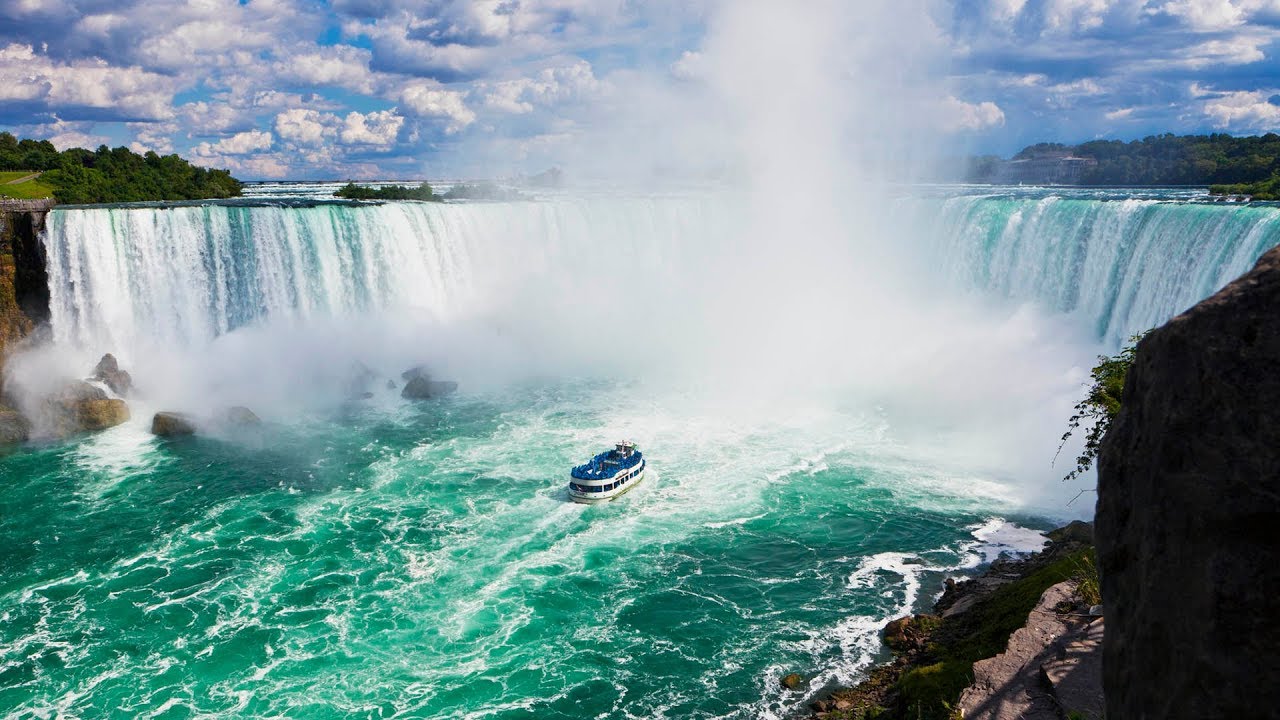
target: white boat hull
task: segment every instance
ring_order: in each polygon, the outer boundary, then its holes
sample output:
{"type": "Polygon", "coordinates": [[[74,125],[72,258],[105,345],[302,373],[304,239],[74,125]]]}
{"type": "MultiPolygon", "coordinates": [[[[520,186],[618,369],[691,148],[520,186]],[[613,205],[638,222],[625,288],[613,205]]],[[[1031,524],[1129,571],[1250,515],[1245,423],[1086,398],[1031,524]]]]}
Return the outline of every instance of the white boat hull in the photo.
{"type": "Polygon", "coordinates": [[[623,495],[641,483],[647,473],[647,468],[643,463],[640,472],[612,489],[595,492],[584,492],[574,489],[573,485],[588,486],[607,485],[613,483],[612,479],[593,483],[579,480],[572,480],[569,490],[570,497],[575,503],[590,504],[597,504],[611,501],[623,495]]]}

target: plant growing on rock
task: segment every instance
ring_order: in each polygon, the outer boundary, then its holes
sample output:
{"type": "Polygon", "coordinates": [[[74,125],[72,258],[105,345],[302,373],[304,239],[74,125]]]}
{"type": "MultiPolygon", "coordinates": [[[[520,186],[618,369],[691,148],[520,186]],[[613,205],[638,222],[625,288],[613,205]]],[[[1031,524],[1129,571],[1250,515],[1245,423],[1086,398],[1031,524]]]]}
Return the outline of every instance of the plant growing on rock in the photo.
{"type": "Polygon", "coordinates": [[[1098,363],[1091,371],[1092,381],[1087,396],[1074,407],[1074,413],[1068,422],[1068,430],[1064,433],[1058,452],[1060,453],[1065,444],[1085,421],[1091,423],[1085,435],[1085,445],[1076,461],[1076,467],[1064,477],[1064,481],[1074,480],[1092,468],[1096,460],[1102,440],[1120,409],[1125,380],[1135,357],[1137,345],[1150,331],[1130,336],[1128,345],[1116,356],[1098,356],[1098,363]]]}

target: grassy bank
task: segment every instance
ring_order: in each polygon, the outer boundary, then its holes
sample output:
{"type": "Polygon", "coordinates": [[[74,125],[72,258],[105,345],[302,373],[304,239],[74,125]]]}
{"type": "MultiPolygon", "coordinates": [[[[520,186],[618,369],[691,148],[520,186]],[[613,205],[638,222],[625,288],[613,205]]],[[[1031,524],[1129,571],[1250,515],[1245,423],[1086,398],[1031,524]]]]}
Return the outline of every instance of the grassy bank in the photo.
{"type": "Polygon", "coordinates": [[[19,199],[41,199],[54,197],[54,187],[41,181],[40,174],[32,171],[20,170],[22,171],[6,171],[0,172],[0,197],[19,199]],[[34,174],[35,178],[25,179],[34,174]]]}

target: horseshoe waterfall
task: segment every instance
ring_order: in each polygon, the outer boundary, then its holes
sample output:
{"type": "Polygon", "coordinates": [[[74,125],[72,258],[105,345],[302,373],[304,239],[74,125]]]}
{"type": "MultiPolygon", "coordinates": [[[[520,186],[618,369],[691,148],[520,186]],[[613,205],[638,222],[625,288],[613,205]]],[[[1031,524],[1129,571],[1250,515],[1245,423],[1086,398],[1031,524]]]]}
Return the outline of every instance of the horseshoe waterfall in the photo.
{"type": "Polygon", "coordinates": [[[43,232],[50,300],[47,338],[10,359],[14,387],[30,387],[52,366],[80,378],[108,351],[132,374],[129,421],[101,433],[35,444],[0,457],[0,705],[23,717],[791,718],[808,696],[778,686],[782,673],[802,671],[810,688],[853,681],[882,654],[878,628],[931,602],[943,579],[1010,550],[1040,547],[1039,531],[1085,512],[1052,456],[1093,360],[1217,290],[1280,240],[1280,207],[1214,202],[1192,192],[928,187],[894,194],[879,214],[832,225],[798,213],[760,221],[761,199],[714,192],[569,195],[505,202],[363,204],[269,197],[214,204],[56,207],[43,232]],[[566,497],[567,470],[619,438],[638,441],[651,468],[642,486],[612,504],[576,505],[566,497]],[[254,427],[159,439],[148,430],[156,411],[210,416],[238,405],[262,418],[254,427]],[[403,399],[405,370],[422,365],[459,392],[423,403],[403,399]]]}

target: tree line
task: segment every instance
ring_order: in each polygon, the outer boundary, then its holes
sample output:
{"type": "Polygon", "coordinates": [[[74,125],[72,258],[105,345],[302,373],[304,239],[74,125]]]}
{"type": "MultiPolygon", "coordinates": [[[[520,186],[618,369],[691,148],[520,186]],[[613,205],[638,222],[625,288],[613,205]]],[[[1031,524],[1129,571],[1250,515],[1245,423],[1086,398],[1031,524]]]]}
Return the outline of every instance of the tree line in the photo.
{"type": "MultiPolygon", "coordinates": [[[[1133,141],[1099,140],[1073,145],[1057,143],[1040,143],[1024,148],[1011,161],[1070,156],[1093,159],[1097,164],[1083,170],[1077,185],[1222,185],[1265,182],[1280,178],[1280,135],[1273,133],[1257,136],[1239,137],[1216,133],[1208,135],[1156,135],[1133,141]]],[[[974,182],[990,182],[1002,161],[989,155],[969,159],[967,180],[974,182]]]]}
{"type": "Polygon", "coordinates": [[[42,172],[40,181],[54,188],[54,197],[58,202],[75,204],[92,203],[193,200],[235,197],[241,194],[242,184],[226,170],[197,167],[175,154],[161,156],[151,151],[140,155],[124,147],[109,148],[104,145],[93,151],[81,148],[72,148],[60,152],[48,141],[20,140],[8,132],[0,132],[0,170],[42,172]]]}

